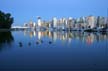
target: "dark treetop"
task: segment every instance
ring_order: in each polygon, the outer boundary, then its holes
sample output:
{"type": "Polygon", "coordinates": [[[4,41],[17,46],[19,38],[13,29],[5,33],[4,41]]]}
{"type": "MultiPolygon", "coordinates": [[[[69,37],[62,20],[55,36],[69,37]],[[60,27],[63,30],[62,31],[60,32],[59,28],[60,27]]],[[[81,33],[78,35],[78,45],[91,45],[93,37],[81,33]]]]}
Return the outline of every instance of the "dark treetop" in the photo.
{"type": "Polygon", "coordinates": [[[14,20],[13,17],[12,18],[10,13],[5,13],[1,11],[0,12],[0,29],[10,29],[12,24],[14,20]]]}

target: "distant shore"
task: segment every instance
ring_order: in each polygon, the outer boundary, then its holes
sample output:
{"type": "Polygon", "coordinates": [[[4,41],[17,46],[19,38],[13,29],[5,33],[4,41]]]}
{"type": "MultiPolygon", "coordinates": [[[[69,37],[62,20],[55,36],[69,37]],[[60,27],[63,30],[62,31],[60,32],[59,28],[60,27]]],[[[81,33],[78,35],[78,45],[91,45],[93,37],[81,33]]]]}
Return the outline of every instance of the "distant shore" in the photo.
{"type": "Polygon", "coordinates": [[[100,30],[96,29],[87,29],[83,30],[85,29],[79,30],[67,29],[50,29],[52,30],[48,29],[41,29],[43,28],[39,29],[27,28],[12,28],[8,29],[0,29],[0,32],[9,31],[38,31],[36,32],[41,31],[53,31],[51,32],[55,31],[53,32],[59,31],[63,31],[70,32],[74,31],[85,32],[106,32],[107,34],[108,30],[108,29],[103,30],[102,28],[102,30],[98,29],[100,30]]]}

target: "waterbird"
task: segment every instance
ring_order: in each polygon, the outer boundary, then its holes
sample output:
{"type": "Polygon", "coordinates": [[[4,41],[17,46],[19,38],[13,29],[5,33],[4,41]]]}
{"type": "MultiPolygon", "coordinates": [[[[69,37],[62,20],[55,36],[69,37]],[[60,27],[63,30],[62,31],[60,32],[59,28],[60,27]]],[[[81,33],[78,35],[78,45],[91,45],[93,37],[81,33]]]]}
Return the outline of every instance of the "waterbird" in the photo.
{"type": "Polygon", "coordinates": [[[39,44],[38,40],[37,42],[36,40],[36,44],[39,44]]]}
{"type": "Polygon", "coordinates": [[[50,44],[53,42],[49,41],[49,45],[50,44]]]}
{"type": "Polygon", "coordinates": [[[19,47],[22,47],[23,46],[22,42],[19,42],[19,47]]]}
{"type": "Polygon", "coordinates": [[[31,42],[29,42],[28,45],[31,46],[31,42]]]}
{"type": "Polygon", "coordinates": [[[41,40],[41,43],[43,43],[43,40],[41,40]]]}

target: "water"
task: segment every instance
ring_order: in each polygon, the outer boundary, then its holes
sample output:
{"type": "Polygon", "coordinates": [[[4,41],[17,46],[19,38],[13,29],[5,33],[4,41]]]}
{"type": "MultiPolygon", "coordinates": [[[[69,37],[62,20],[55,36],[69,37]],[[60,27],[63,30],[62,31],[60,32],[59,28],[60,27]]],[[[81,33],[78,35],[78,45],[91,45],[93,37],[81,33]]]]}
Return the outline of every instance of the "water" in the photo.
{"type": "Polygon", "coordinates": [[[0,32],[0,71],[5,70],[14,70],[12,71],[20,70],[24,71],[30,70],[28,71],[35,70],[45,70],[49,71],[53,70],[57,71],[56,70],[62,71],[64,70],[85,71],[107,71],[108,69],[108,33],[93,33],[75,32],[55,32],[45,31],[41,32],[31,31],[13,31],[9,32],[0,32]]]}

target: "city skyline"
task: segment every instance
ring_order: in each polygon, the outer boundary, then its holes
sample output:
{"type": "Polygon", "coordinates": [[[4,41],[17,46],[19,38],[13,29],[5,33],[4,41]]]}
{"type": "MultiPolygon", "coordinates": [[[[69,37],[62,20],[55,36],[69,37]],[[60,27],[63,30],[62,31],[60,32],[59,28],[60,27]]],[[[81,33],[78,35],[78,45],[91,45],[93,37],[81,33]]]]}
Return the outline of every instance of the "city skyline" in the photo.
{"type": "Polygon", "coordinates": [[[68,28],[75,28],[79,29],[77,28],[81,29],[82,27],[82,29],[86,28],[86,29],[91,27],[92,28],[100,28],[98,27],[102,28],[106,28],[104,27],[107,26],[108,22],[108,17],[98,16],[97,17],[92,15],[89,16],[76,18],[70,17],[66,18],[64,17],[60,18],[54,17],[51,19],[47,21],[38,16],[37,19],[36,23],[35,21],[31,21],[24,23],[24,26],[28,27],[26,26],[33,28],[33,27],[36,28],[40,28],[38,27],[43,28],[41,27],[46,28],[57,28],[55,29],[60,28],[58,29],[63,28],[61,29],[68,28]]]}
{"type": "Polygon", "coordinates": [[[27,22],[31,20],[34,21],[36,21],[36,17],[39,16],[41,16],[43,19],[48,20],[52,18],[53,17],[59,17],[57,18],[63,17],[67,17],[65,18],[72,17],[77,18],[83,16],[87,16],[91,15],[98,16],[102,16],[106,17],[107,16],[107,12],[108,4],[107,6],[108,1],[106,0],[99,0],[101,1],[95,0],[88,0],[90,1],[84,0],[62,0],[64,1],[60,0],[43,0],[45,1],[41,0],[27,0],[29,1],[23,0],[24,1],[15,0],[11,2],[12,1],[3,0],[1,1],[0,2],[0,10],[6,12],[7,14],[7,12],[11,13],[15,20],[13,25],[21,25],[25,22],[27,22]]]}

